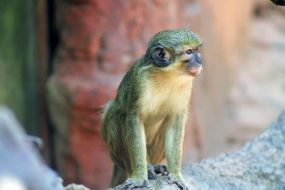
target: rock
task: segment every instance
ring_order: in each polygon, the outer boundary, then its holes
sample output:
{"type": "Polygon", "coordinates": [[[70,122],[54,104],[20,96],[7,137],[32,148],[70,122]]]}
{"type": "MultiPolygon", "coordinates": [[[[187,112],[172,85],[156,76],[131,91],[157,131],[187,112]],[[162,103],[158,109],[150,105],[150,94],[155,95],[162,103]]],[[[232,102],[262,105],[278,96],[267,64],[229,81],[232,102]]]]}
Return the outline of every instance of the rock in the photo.
{"type": "MultiPolygon", "coordinates": [[[[199,163],[187,166],[183,172],[184,177],[189,186],[189,189],[194,190],[229,190],[227,189],[251,190],[255,189],[262,190],[285,189],[285,109],[276,121],[270,126],[258,137],[247,143],[244,147],[237,151],[230,153],[226,153],[214,158],[204,160],[199,163]]],[[[151,189],[160,190],[173,189],[177,189],[176,187],[168,185],[164,177],[160,177],[156,180],[151,182],[151,189]]],[[[114,190],[121,189],[117,187],[112,189],[114,190]]]]}
{"type": "Polygon", "coordinates": [[[75,184],[71,184],[67,186],[63,189],[66,190],[91,190],[82,185],[75,184]]]}
{"type": "Polygon", "coordinates": [[[40,156],[33,142],[36,140],[39,144],[41,140],[33,137],[27,136],[17,121],[15,117],[9,109],[0,106],[0,190],[71,190],[89,190],[81,185],[75,185],[73,184],[64,188],[62,182],[62,180],[55,172],[45,165],[40,156]]]}
{"type": "MultiPolygon", "coordinates": [[[[237,151],[223,154],[215,158],[204,160],[199,163],[185,167],[183,172],[185,179],[191,190],[209,190],[232,189],[250,190],[255,189],[261,190],[274,189],[285,189],[285,110],[280,114],[279,118],[258,137],[247,143],[244,147],[237,151]]],[[[41,189],[42,190],[87,190],[89,189],[81,185],[72,184],[64,188],[60,177],[53,171],[44,164],[33,145],[27,139],[26,135],[19,125],[12,113],[6,108],[0,107],[0,190],[11,188],[14,190],[20,190],[24,189],[35,190],[41,189]]],[[[157,177],[159,178],[151,182],[151,189],[159,190],[178,189],[174,184],[170,185],[166,182],[165,177],[157,177]]],[[[117,187],[115,190],[121,189],[117,187]]]]}
{"type": "Polygon", "coordinates": [[[0,106],[0,187],[5,187],[12,184],[18,184],[16,189],[42,190],[48,190],[52,189],[57,190],[63,190],[62,180],[58,177],[56,173],[47,167],[43,162],[34,146],[30,143],[29,139],[22,129],[12,113],[6,108],[0,106]],[[13,183],[8,181],[14,181],[13,183]]]}

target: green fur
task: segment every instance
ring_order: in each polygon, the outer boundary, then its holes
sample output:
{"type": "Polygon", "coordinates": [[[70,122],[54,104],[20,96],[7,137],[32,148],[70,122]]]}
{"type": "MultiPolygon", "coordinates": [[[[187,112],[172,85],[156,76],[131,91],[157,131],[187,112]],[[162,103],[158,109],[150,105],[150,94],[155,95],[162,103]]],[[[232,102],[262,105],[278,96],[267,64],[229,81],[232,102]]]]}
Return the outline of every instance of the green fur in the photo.
{"type": "Polygon", "coordinates": [[[172,30],[168,30],[162,31],[153,36],[148,45],[148,48],[150,48],[154,47],[158,44],[160,44],[166,48],[171,49],[177,51],[181,50],[182,47],[186,45],[188,45],[197,46],[201,44],[201,41],[198,35],[188,29],[176,29],[172,30]]]}
{"type": "MultiPolygon", "coordinates": [[[[149,88],[148,81],[153,79],[149,75],[162,69],[152,64],[152,50],[159,45],[172,51],[173,55],[182,50],[183,46],[188,45],[195,47],[201,44],[201,41],[197,35],[189,30],[185,29],[178,30],[168,30],[157,33],[150,41],[146,52],[131,68],[124,77],[119,87],[116,98],[106,105],[103,116],[103,124],[102,133],[105,140],[107,142],[110,154],[115,166],[111,185],[115,186],[128,178],[132,179],[136,185],[141,185],[147,178],[147,157],[146,138],[144,122],[141,120],[139,111],[141,106],[139,101],[145,89],[149,88]]],[[[178,180],[183,181],[180,171],[182,154],[182,147],[184,131],[184,127],[186,118],[186,108],[183,113],[170,117],[165,115],[170,119],[164,131],[166,133],[162,135],[165,146],[165,152],[171,176],[178,180]]],[[[189,88],[189,93],[192,91],[189,88]]]]}

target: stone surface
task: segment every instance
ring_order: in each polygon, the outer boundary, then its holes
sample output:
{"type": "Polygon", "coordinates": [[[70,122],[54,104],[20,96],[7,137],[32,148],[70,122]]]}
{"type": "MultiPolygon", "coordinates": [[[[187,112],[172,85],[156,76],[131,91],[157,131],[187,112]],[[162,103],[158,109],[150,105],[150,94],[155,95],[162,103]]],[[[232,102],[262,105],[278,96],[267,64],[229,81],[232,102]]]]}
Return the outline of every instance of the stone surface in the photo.
{"type": "Polygon", "coordinates": [[[41,159],[38,153],[34,148],[28,139],[26,135],[16,120],[14,115],[6,108],[0,106],[0,189],[3,190],[11,189],[20,190],[28,189],[31,190],[48,190],[52,189],[59,190],[63,190],[62,180],[57,176],[57,174],[46,166],[41,159]]]}
{"type": "Polygon", "coordinates": [[[66,190],[91,190],[87,188],[83,185],[73,184],[71,184],[67,186],[63,189],[66,190]]]}
{"type": "MultiPolygon", "coordinates": [[[[235,152],[227,154],[223,154],[215,158],[204,160],[199,163],[184,168],[184,176],[191,190],[201,189],[205,190],[234,189],[248,190],[257,189],[261,190],[274,189],[278,190],[285,188],[285,109],[276,121],[269,126],[260,136],[249,142],[241,149],[235,152]]],[[[35,190],[39,189],[43,190],[47,189],[62,190],[87,190],[89,189],[81,185],[72,184],[64,188],[60,179],[54,172],[44,165],[37,152],[29,142],[25,134],[10,111],[6,108],[0,107],[0,189],[5,190],[13,184],[13,189],[21,190],[24,189],[35,190]]],[[[152,189],[177,189],[176,186],[167,184],[164,177],[160,177],[156,180],[151,182],[152,189]]]]}
{"type": "MultiPolygon", "coordinates": [[[[31,137],[26,135],[19,124],[14,115],[7,107],[0,106],[0,190],[69,190],[90,190],[83,185],[71,184],[65,187],[64,188],[62,179],[52,170],[46,166],[38,152],[35,147],[31,142],[31,137]]],[[[34,137],[32,141],[36,140],[34,137]]],[[[40,141],[37,138],[36,141],[40,141]]]]}
{"type": "MultiPolygon", "coordinates": [[[[249,142],[242,148],[240,150],[226,154],[222,154],[214,158],[204,160],[199,163],[187,166],[184,169],[183,175],[191,190],[226,190],[230,189],[239,190],[256,190],[254,189],[263,190],[278,190],[285,189],[285,109],[276,121],[269,126],[261,135],[249,142]]],[[[159,177],[156,181],[151,181],[151,189],[155,190],[178,189],[173,185],[169,186],[163,177],[159,177]]],[[[115,188],[112,190],[117,190],[121,188],[115,188]]]]}

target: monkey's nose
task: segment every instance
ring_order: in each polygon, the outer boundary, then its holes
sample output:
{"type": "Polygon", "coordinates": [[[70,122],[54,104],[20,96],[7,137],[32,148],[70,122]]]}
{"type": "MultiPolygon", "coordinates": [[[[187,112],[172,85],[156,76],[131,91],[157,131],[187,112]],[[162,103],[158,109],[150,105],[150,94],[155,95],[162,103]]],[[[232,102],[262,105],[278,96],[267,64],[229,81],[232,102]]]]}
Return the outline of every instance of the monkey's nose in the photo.
{"type": "Polygon", "coordinates": [[[192,67],[188,69],[189,74],[194,77],[196,77],[201,73],[202,69],[202,67],[192,67]]]}

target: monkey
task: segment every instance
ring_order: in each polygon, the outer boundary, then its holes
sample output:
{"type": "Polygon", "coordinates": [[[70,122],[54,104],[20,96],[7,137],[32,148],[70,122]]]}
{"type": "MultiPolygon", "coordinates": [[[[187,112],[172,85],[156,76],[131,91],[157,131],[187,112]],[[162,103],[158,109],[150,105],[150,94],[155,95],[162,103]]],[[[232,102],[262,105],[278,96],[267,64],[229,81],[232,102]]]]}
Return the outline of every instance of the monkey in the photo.
{"type": "Polygon", "coordinates": [[[188,189],[181,172],[182,148],[187,115],[191,95],[193,79],[199,75],[202,70],[202,61],[200,51],[202,44],[200,37],[195,33],[188,29],[171,29],[162,31],[154,35],[149,42],[145,54],[140,57],[124,76],[118,88],[116,97],[105,105],[102,116],[102,135],[108,146],[110,155],[114,163],[113,175],[111,181],[111,187],[114,187],[122,183],[123,189],[147,188],[149,184],[148,180],[150,171],[155,171],[156,174],[167,174],[167,179],[169,183],[174,183],[181,189],[188,189]],[[167,163],[167,169],[161,164],[165,159],[167,163]]]}
{"type": "Polygon", "coordinates": [[[272,0],[270,1],[277,5],[281,6],[285,6],[285,0],[272,0]]]}

